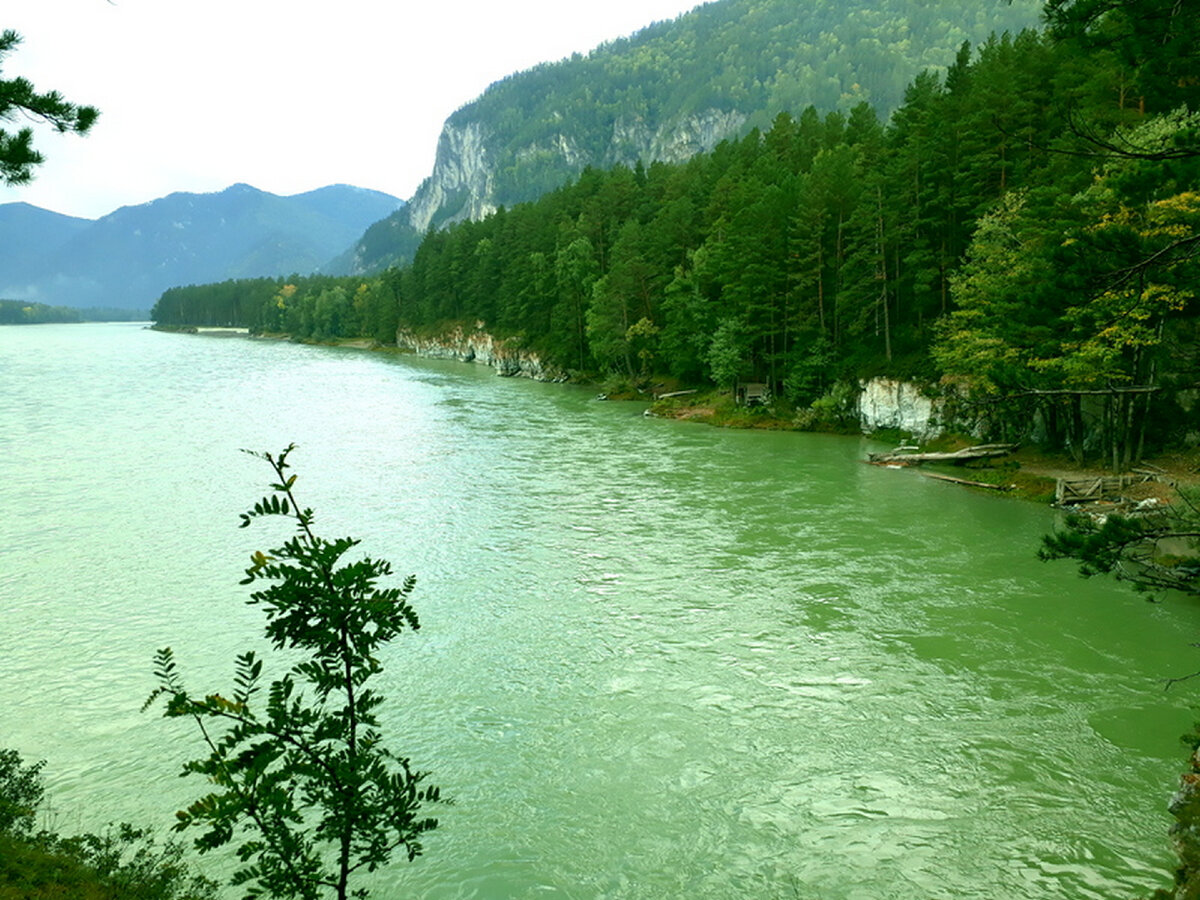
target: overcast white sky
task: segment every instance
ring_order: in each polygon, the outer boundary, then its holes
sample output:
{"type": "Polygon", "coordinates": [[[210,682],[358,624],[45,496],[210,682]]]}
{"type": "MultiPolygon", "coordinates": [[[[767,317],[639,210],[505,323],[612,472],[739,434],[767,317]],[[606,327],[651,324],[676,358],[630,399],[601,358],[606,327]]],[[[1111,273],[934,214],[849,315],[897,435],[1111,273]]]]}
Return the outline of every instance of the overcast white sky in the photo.
{"type": "Polygon", "coordinates": [[[28,187],[0,189],[0,203],[22,201],[63,213],[91,218],[176,191],[208,192],[242,181],[277,194],[292,194],[334,183],[350,183],[408,198],[431,169],[441,124],[455,109],[479,95],[489,84],[513,72],[579,52],[696,7],[698,0],[253,0],[3,0],[0,27],[18,30],[25,42],[4,61],[0,77],[27,76],[40,91],[58,90],[70,101],[100,107],[101,117],[89,137],[62,136],[37,128],[35,144],[48,158],[28,187]]]}

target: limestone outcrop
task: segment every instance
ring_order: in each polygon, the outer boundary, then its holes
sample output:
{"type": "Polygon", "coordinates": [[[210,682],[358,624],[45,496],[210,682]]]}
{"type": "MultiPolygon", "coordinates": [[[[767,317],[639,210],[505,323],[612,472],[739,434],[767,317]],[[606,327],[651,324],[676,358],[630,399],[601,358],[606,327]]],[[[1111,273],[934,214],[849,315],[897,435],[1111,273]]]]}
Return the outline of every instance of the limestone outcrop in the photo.
{"type": "Polygon", "coordinates": [[[677,163],[714,148],[722,141],[741,133],[748,117],[737,110],[712,109],[655,123],[640,116],[616,117],[606,146],[587,148],[571,130],[566,113],[558,115],[564,130],[545,134],[523,147],[504,146],[487,122],[454,115],[443,125],[432,173],[420,184],[406,206],[374,225],[344,258],[346,272],[365,273],[397,261],[391,254],[407,240],[410,254],[429,227],[440,228],[462,221],[482,219],[500,206],[527,200],[528,181],[554,180],[553,188],[590,165],[604,167],[659,161],[677,163]],[[524,173],[514,184],[511,172],[506,183],[503,172],[514,167],[524,173]]]}
{"type": "Polygon", "coordinates": [[[874,378],[861,383],[861,393],[859,397],[859,415],[862,431],[868,434],[881,429],[897,429],[907,432],[920,439],[927,440],[938,436],[944,431],[941,421],[941,402],[924,394],[916,384],[887,378],[874,378]]]}
{"type": "Polygon", "coordinates": [[[475,329],[456,328],[434,336],[419,336],[403,328],[397,331],[396,341],[397,347],[427,358],[450,359],[487,365],[495,369],[498,375],[527,377],[539,381],[566,381],[566,374],[555,367],[545,364],[537,354],[518,345],[514,341],[497,338],[483,330],[483,323],[478,323],[475,329]]]}
{"type": "Polygon", "coordinates": [[[497,209],[493,202],[494,161],[488,146],[488,132],[482,122],[470,122],[461,127],[447,121],[440,135],[432,174],[419,186],[405,211],[410,225],[422,234],[434,223],[441,226],[464,220],[478,220],[497,209]]]}

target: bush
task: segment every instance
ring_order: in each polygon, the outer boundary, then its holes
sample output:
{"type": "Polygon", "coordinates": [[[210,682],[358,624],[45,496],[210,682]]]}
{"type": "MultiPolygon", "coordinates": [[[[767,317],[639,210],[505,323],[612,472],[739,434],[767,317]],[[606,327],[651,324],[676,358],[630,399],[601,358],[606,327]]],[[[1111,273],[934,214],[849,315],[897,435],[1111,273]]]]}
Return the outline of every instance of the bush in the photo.
{"type": "Polygon", "coordinates": [[[159,846],[150,833],[127,824],[114,825],[103,833],[63,837],[46,830],[34,831],[37,810],[45,794],[41,774],[44,761],[25,766],[16,750],[0,750],[0,900],[186,900],[215,900],[217,885],[208,879],[191,874],[183,859],[183,846],[170,842],[159,846]]]}

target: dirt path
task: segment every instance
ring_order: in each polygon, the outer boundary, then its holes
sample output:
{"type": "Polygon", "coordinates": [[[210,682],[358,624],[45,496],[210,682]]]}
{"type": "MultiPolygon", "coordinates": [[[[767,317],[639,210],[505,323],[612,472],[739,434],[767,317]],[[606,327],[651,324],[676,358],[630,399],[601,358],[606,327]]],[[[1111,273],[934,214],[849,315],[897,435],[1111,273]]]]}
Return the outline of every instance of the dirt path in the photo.
{"type": "MultiPolygon", "coordinates": [[[[1140,465],[1132,468],[1158,473],[1158,479],[1128,487],[1125,491],[1126,498],[1133,500],[1142,500],[1154,497],[1169,503],[1176,495],[1175,486],[1192,487],[1200,486],[1200,450],[1168,454],[1146,460],[1140,465]]],[[[1109,470],[1096,466],[1076,466],[1071,461],[1047,456],[1032,451],[1022,450],[1013,456],[1019,462],[1021,471],[1029,475],[1056,481],[1060,479],[1083,480],[1111,475],[1109,470]]]]}

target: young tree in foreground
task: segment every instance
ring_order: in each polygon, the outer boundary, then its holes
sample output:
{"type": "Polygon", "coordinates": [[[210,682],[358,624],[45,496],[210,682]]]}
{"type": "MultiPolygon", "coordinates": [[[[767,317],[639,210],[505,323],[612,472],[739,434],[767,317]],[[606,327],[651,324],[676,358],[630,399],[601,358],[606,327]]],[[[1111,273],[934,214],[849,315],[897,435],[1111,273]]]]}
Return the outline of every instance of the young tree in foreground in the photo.
{"type": "Polygon", "coordinates": [[[390,563],[367,558],[343,564],[342,557],[360,542],[350,538],[327,540],[312,532],[313,510],[299,507],[292,493],[296,475],[286,476],[291,445],[279,454],[252,454],[270,464],[278,479],[269,495],[242,516],[242,528],[261,516],[280,516],[294,521],[297,533],[276,550],[254,553],[243,583],[268,582],[247,601],[263,607],[268,619],[264,632],[277,650],[298,651],[304,657],[263,691],[261,662],[252,651],[238,655],[233,693],[195,696],[183,687],[170,647],[159,651],[154,662],[159,685],[145,705],[165,697],[165,718],[192,717],[209,749],[209,756],[185,763],[183,772],[205,775],[215,788],[178,814],[175,829],[207,828],[195,844],[203,853],[240,838],[236,853],[242,864],[231,883],[247,886],[245,897],[301,898],[368,896],[365,889],[350,890],[351,876],[377,869],[402,847],[410,861],[422,852],[420,836],[438,825],[435,819],[418,817],[423,803],[439,801],[439,788],[421,785],[426,777],[383,746],[376,713],[384,699],[368,686],[381,669],[377,652],[406,628],[418,629],[418,617],[407,601],[416,580],[410,575],[399,588],[377,588],[377,580],[392,573],[390,563]]]}
{"type": "MultiPolygon", "coordinates": [[[[14,79],[0,79],[0,123],[8,122],[19,116],[49,124],[60,133],[71,132],[83,135],[88,132],[98,116],[98,110],[89,106],[77,106],[66,101],[57,92],[39,93],[28,80],[19,77],[14,79]]],[[[42,163],[44,158],[33,146],[33,130],[25,127],[11,133],[0,127],[0,184],[17,185],[31,181],[33,167],[42,163]]],[[[0,65],[9,53],[20,44],[20,36],[12,30],[0,31],[0,65]]]]}

